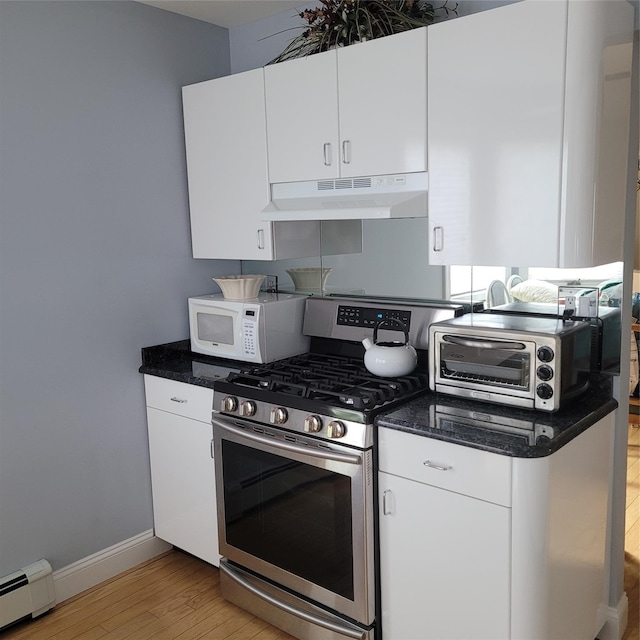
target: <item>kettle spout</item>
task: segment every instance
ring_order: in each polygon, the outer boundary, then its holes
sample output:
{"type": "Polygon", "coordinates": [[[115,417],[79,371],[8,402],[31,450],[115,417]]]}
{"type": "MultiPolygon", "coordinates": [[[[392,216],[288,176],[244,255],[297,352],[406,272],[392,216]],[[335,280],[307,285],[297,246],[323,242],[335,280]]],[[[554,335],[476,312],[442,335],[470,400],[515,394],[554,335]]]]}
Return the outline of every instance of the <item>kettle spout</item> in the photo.
{"type": "Polygon", "coordinates": [[[366,338],[362,340],[362,344],[363,344],[366,350],[370,349],[373,345],[372,341],[368,338],[366,338]]]}

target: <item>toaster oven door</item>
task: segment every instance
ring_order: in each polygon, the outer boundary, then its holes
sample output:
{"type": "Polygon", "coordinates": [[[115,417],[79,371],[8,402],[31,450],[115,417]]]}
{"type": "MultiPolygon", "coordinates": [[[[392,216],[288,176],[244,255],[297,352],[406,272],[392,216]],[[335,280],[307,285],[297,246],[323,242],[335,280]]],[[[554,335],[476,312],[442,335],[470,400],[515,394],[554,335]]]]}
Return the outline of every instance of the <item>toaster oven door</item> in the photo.
{"type": "Polygon", "coordinates": [[[434,343],[435,353],[432,377],[435,381],[437,391],[483,400],[532,408],[535,401],[536,363],[536,345],[532,341],[499,339],[481,336],[472,336],[449,333],[437,333],[434,343]]]}

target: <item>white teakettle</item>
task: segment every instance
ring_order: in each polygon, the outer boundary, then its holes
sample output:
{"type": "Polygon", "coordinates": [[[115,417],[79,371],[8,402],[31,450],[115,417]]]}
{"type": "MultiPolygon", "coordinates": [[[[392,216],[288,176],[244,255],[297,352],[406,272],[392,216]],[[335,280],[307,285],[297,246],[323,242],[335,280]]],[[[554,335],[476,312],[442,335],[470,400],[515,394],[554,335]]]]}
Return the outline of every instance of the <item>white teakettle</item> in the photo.
{"type": "Polygon", "coordinates": [[[362,342],[365,348],[364,363],[367,370],[375,375],[383,377],[397,377],[409,374],[415,369],[417,362],[417,351],[409,344],[408,329],[399,319],[387,319],[380,322],[374,327],[373,342],[367,337],[362,342]],[[393,325],[404,332],[405,342],[377,342],[378,329],[388,326],[394,331],[393,325]]]}

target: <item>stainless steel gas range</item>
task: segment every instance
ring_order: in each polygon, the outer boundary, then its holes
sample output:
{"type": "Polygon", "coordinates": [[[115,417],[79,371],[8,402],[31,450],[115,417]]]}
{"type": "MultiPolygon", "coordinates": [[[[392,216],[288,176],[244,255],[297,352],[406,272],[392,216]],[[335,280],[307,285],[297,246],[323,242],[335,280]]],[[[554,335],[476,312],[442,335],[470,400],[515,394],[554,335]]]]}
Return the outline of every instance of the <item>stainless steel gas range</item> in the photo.
{"type": "Polygon", "coordinates": [[[311,337],[311,352],[266,365],[248,366],[214,383],[214,412],[213,416],[221,571],[222,596],[300,639],[337,640],[347,638],[373,639],[376,635],[375,524],[375,416],[428,390],[426,352],[429,324],[463,313],[457,305],[368,299],[308,298],[306,307],[304,332],[311,337]],[[419,351],[418,367],[411,374],[393,379],[376,377],[364,369],[362,339],[371,336],[377,322],[399,316],[408,327],[411,342],[419,351]]]}

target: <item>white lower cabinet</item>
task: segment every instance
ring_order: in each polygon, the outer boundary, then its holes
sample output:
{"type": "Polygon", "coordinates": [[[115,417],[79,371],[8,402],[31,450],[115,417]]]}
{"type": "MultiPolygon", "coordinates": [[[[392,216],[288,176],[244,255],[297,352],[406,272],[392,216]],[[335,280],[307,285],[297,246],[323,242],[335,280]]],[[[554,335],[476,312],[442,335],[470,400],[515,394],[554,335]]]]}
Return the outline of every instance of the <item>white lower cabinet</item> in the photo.
{"type": "Polygon", "coordinates": [[[607,526],[615,411],[603,418],[550,456],[534,458],[518,458],[486,452],[390,429],[379,428],[379,525],[382,640],[594,640],[606,622],[607,526]]]}
{"type": "MultiPolygon", "coordinates": [[[[464,473],[482,473],[494,455],[381,428],[379,488],[380,502],[380,568],[383,640],[497,640],[509,637],[510,551],[510,508],[427,483],[469,482],[470,493],[485,483],[479,490],[492,492],[483,475],[465,480],[464,473]],[[455,453],[472,454],[471,459],[462,460],[455,453]],[[434,466],[424,466],[426,460],[434,466]]],[[[510,470],[507,458],[498,460],[498,476],[504,475],[504,488],[510,485],[510,470]]]]}
{"type": "Polygon", "coordinates": [[[214,463],[212,456],[212,434],[211,414],[213,390],[161,378],[145,375],[145,384],[155,532],[156,536],[214,565],[219,565],[214,463]]]}

